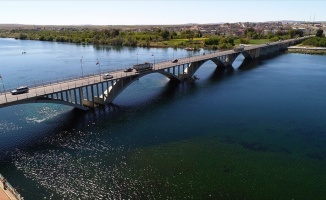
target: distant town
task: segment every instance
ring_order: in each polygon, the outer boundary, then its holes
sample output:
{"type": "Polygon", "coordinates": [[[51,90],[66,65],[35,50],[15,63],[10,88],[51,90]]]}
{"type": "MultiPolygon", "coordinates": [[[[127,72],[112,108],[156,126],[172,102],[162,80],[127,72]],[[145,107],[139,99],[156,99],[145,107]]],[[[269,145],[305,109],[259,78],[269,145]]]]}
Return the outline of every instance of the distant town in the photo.
{"type": "MultiPolygon", "coordinates": [[[[86,44],[98,44],[118,46],[162,47],[186,48],[195,50],[200,48],[215,49],[229,49],[240,44],[256,44],[288,39],[308,35],[316,35],[320,34],[320,37],[324,37],[326,28],[326,22],[309,22],[287,21],[280,21],[276,22],[249,22],[227,23],[205,24],[160,25],[87,25],[33,25],[11,24],[0,24],[0,38],[14,38],[24,40],[33,40],[63,42],[86,44]]],[[[324,41],[309,41],[306,45],[325,47],[324,41]]]]}
{"type": "Polygon", "coordinates": [[[257,32],[261,32],[266,35],[270,33],[275,33],[278,31],[283,31],[285,32],[290,29],[298,29],[302,30],[306,34],[313,34],[316,30],[320,28],[326,31],[326,22],[308,22],[286,21],[281,22],[248,22],[228,23],[206,24],[194,24],[172,25],[34,25],[12,24],[0,24],[0,30],[24,29],[45,30],[54,30],[58,31],[63,30],[69,30],[100,29],[117,29],[142,32],[145,31],[149,31],[155,28],[162,28],[171,31],[179,32],[187,29],[195,31],[199,31],[204,34],[221,35],[227,35],[242,36],[247,28],[254,28],[257,32]]]}

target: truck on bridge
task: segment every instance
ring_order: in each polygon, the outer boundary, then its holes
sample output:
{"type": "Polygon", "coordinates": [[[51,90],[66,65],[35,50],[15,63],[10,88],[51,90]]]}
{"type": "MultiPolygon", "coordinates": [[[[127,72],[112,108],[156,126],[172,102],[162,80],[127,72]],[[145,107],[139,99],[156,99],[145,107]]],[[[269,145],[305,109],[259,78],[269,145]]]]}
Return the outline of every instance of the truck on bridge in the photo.
{"type": "Polygon", "coordinates": [[[145,63],[133,65],[133,69],[137,70],[135,71],[138,72],[154,69],[153,68],[153,63],[145,62],[145,63]]]}

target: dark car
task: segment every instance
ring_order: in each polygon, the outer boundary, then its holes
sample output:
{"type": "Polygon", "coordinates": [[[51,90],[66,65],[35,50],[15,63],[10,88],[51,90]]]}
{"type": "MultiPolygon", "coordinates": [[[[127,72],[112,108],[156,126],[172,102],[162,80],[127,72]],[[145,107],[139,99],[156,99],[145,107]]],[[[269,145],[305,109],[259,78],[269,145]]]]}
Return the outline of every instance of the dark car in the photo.
{"type": "Polygon", "coordinates": [[[27,93],[29,92],[29,88],[26,86],[22,86],[17,88],[16,89],[11,91],[11,94],[14,95],[18,94],[27,93]]]}
{"type": "Polygon", "coordinates": [[[175,59],[170,62],[174,63],[177,63],[178,61],[178,59],[175,59]]]}
{"type": "Polygon", "coordinates": [[[129,72],[133,71],[133,68],[127,68],[123,71],[125,72],[129,72]]]}

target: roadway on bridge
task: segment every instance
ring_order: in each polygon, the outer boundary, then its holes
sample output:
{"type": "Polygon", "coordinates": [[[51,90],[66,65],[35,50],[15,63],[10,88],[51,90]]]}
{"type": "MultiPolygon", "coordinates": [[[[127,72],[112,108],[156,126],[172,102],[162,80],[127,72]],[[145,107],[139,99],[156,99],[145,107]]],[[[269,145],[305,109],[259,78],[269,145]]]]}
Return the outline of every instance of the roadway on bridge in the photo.
{"type": "MultiPolygon", "coordinates": [[[[1,93],[0,98],[0,107],[2,107],[16,103],[29,99],[33,100],[33,98],[37,97],[41,97],[45,95],[70,89],[94,84],[107,81],[109,80],[104,80],[100,74],[96,74],[98,75],[89,76],[82,78],[78,78],[60,82],[39,86],[34,87],[30,87],[29,92],[27,93],[17,95],[13,95],[9,92],[1,93]]],[[[234,50],[228,50],[226,51],[214,52],[203,55],[197,55],[190,57],[180,58],[177,63],[172,63],[171,61],[167,61],[158,63],[154,63],[154,67],[152,71],[148,72],[139,72],[142,73],[151,73],[175,66],[186,64],[193,62],[215,58],[220,56],[224,56],[230,54],[235,53],[234,50]]],[[[139,76],[139,74],[134,71],[130,72],[124,72],[123,69],[120,70],[109,72],[113,77],[112,80],[130,76],[139,76]]],[[[244,50],[249,50],[259,48],[268,45],[281,44],[287,42],[295,41],[295,39],[291,39],[291,40],[275,42],[274,43],[257,45],[250,46],[246,46],[244,50]]]]}
{"type": "Polygon", "coordinates": [[[124,72],[123,69],[115,71],[109,73],[114,77],[108,80],[104,80],[100,74],[86,77],[82,78],[74,79],[68,81],[58,82],[50,84],[34,87],[30,87],[28,93],[13,95],[9,92],[1,93],[0,98],[0,105],[2,104],[24,100],[35,97],[53,93],[70,89],[98,83],[130,76],[137,76],[142,73],[151,73],[159,71],[169,67],[176,66],[202,60],[206,60],[211,58],[229,54],[234,52],[233,50],[226,51],[204,54],[206,55],[199,55],[191,57],[183,58],[179,59],[177,63],[172,63],[171,61],[167,61],[154,64],[153,69],[154,70],[137,73],[133,70],[132,72],[124,72]]]}

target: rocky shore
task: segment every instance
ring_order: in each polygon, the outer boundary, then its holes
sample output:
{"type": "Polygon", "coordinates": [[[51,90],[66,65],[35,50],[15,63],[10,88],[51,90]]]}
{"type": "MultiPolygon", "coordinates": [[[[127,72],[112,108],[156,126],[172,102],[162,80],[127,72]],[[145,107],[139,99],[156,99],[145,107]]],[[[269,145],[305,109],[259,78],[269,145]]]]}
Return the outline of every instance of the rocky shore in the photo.
{"type": "Polygon", "coordinates": [[[322,47],[310,47],[298,46],[294,46],[292,47],[288,47],[288,52],[295,53],[311,54],[322,55],[326,55],[326,48],[322,47]]]}

